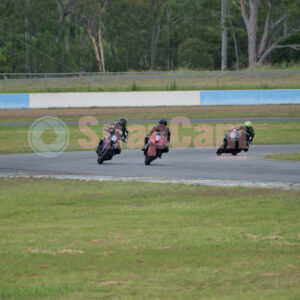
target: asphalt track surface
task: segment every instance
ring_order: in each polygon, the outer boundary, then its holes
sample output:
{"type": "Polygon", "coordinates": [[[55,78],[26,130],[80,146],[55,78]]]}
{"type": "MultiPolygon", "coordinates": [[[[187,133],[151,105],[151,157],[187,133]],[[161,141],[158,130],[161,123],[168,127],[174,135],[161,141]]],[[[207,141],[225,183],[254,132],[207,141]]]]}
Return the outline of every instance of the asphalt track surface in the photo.
{"type": "Polygon", "coordinates": [[[0,177],[9,176],[19,176],[50,177],[66,179],[97,180],[145,181],[156,182],[164,182],[217,185],[235,185],[258,186],[300,189],[300,162],[292,161],[266,160],[264,156],[274,153],[290,153],[300,151],[300,144],[297,145],[283,145],[251,146],[248,153],[243,153],[235,157],[226,155],[218,157],[215,154],[216,148],[202,148],[170,149],[169,154],[163,154],[162,159],[157,159],[149,166],[145,166],[143,152],[139,150],[125,150],[110,161],[105,161],[103,165],[98,165],[96,161],[97,157],[95,151],[67,152],[53,158],[45,158],[34,153],[26,154],[14,154],[0,155],[0,177]]]}

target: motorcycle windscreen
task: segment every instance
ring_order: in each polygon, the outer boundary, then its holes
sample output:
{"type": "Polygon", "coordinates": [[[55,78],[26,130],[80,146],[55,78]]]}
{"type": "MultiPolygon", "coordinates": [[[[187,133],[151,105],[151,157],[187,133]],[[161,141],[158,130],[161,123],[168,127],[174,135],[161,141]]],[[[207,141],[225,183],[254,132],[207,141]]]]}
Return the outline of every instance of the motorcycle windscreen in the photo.
{"type": "Polygon", "coordinates": [[[165,143],[165,137],[162,135],[158,135],[154,134],[150,136],[150,140],[154,143],[161,143],[159,144],[165,143]]]}

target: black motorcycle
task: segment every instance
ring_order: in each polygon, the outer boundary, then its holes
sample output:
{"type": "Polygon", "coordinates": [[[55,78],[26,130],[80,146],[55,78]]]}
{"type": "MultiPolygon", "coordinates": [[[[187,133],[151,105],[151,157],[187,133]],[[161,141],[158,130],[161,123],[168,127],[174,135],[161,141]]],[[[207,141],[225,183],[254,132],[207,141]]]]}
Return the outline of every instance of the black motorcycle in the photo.
{"type": "Polygon", "coordinates": [[[96,152],[97,152],[98,158],[97,160],[98,164],[104,164],[102,163],[106,160],[111,160],[114,155],[116,154],[115,152],[116,148],[115,147],[118,142],[119,138],[118,135],[116,135],[114,131],[111,131],[109,135],[108,135],[104,138],[102,143],[100,143],[96,152]]]}
{"type": "Polygon", "coordinates": [[[235,156],[242,151],[247,152],[249,149],[249,142],[247,141],[247,137],[249,134],[244,130],[239,130],[235,128],[228,131],[223,141],[223,142],[218,149],[216,153],[217,155],[218,156],[224,153],[231,154],[235,156]]]}

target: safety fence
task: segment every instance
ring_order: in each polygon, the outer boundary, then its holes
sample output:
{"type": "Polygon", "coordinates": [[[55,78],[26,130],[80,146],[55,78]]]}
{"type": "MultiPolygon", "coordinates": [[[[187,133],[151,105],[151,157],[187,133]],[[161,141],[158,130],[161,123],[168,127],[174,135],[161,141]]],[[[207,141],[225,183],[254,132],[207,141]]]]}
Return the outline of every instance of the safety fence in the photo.
{"type": "Polygon", "coordinates": [[[0,73],[0,93],[27,93],[50,92],[105,92],[128,91],[166,91],[205,90],[233,90],[256,89],[300,89],[300,70],[273,71],[228,71],[224,72],[216,71],[194,71],[158,72],[137,72],[93,73],[0,73]]]}

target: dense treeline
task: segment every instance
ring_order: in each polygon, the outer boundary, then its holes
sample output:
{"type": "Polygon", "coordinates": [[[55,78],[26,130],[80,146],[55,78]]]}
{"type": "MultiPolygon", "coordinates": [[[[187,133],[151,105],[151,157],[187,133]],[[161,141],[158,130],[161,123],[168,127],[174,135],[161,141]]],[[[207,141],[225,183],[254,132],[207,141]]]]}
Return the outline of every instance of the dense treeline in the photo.
{"type": "Polygon", "coordinates": [[[82,72],[107,71],[111,72],[137,70],[176,70],[180,68],[199,70],[238,69],[266,64],[292,64],[300,61],[300,8],[300,1],[290,0],[42,0],[0,0],[0,72],[82,72]]]}

